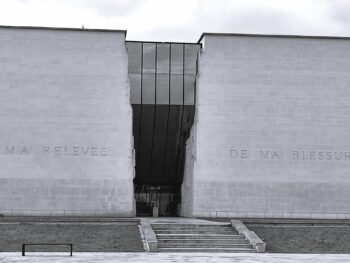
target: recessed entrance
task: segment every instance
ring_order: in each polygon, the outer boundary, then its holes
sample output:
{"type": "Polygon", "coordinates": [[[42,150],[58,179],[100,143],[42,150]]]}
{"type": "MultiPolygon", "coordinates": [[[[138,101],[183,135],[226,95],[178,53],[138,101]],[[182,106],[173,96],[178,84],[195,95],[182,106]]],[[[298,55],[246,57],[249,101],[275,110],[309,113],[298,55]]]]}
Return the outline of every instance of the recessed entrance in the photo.
{"type": "Polygon", "coordinates": [[[179,214],[181,199],[180,187],[168,185],[169,186],[159,186],[149,185],[151,186],[143,185],[135,185],[135,190],[136,208],[138,216],[160,216],[171,217],[178,216],[179,214]]]}
{"type": "Polygon", "coordinates": [[[136,165],[136,174],[134,184],[137,216],[179,216],[181,201],[181,187],[183,176],[186,140],[189,136],[194,119],[195,103],[195,86],[197,71],[197,56],[200,48],[200,44],[171,43],[127,42],[127,47],[129,58],[129,73],[131,92],[131,101],[133,112],[133,129],[136,165]]]}

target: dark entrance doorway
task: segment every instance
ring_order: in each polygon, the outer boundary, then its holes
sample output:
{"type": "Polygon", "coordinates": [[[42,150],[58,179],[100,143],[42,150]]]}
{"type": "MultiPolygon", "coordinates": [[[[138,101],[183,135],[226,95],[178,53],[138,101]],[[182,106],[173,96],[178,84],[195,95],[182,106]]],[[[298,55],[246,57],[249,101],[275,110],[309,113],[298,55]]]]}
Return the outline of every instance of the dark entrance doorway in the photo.
{"type": "Polygon", "coordinates": [[[195,102],[195,86],[197,70],[197,56],[201,45],[195,44],[175,43],[127,42],[127,47],[129,59],[129,74],[131,90],[131,101],[133,113],[133,129],[136,164],[136,175],[134,181],[137,216],[150,216],[154,215],[165,216],[175,216],[179,215],[181,200],[181,187],[183,176],[186,140],[189,136],[190,130],[194,120],[195,102]]]}
{"type": "Polygon", "coordinates": [[[173,186],[135,185],[135,190],[136,208],[138,216],[164,216],[171,217],[178,216],[180,207],[181,199],[181,195],[179,186],[173,186]]]}

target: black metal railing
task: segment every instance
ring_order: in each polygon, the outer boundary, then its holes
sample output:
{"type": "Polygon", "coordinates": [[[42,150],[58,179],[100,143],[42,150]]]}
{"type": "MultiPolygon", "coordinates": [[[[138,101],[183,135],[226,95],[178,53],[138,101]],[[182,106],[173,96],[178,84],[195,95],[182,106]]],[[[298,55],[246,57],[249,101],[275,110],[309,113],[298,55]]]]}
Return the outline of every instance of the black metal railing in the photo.
{"type": "Polygon", "coordinates": [[[26,252],[25,250],[26,246],[69,246],[70,248],[70,256],[74,255],[73,254],[73,244],[69,243],[28,243],[26,244],[22,244],[22,256],[25,256],[25,252],[26,252]]]}

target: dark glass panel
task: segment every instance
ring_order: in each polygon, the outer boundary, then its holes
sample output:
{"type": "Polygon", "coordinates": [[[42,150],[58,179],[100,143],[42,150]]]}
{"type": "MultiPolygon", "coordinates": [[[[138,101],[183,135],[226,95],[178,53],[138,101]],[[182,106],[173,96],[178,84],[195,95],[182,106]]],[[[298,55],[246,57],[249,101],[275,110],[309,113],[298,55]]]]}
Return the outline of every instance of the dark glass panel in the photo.
{"type": "MultiPolygon", "coordinates": [[[[132,104],[133,116],[133,131],[134,143],[135,153],[136,153],[135,157],[137,157],[137,153],[139,152],[139,141],[140,123],[141,105],[139,104],[132,104]]],[[[138,165],[137,161],[136,163],[136,167],[138,165]]]]}
{"type": "Polygon", "coordinates": [[[183,44],[172,44],[171,47],[171,74],[183,74],[183,44]]]}
{"type": "Polygon", "coordinates": [[[155,104],[155,99],[156,95],[155,90],[155,74],[143,74],[142,91],[142,104],[155,104]]]}
{"type": "Polygon", "coordinates": [[[195,75],[185,75],[185,105],[194,105],[195,87],[195,75]]]}
{"type": "Polygon", "coordinates": [[[155,73],[155,63],[156,65],[155,56],[156,44],[154,43],[144,43],[143,46],[143,73],[155,73]]]}
{"type": "Polygon", "coordinates": [[[158,44],[157,47],[157,73],[162,73],[169,74],[169,48],[170,44],[158,44]]]}
{"type": "Polygon", "coordinates": [[[155,129],[154,132],[153,151],[152,164],[152,183],[158,184],[162,182],[163,175],[163,171],[164,155],[166,147],[166,141],[167,127],[168,115],[169,105],[157,105],[156,108],[155,129]]]}
{"type": "Polygon", "coordinates": [[[182,105],[183,103],[183,75],[171,75],[170,95],[170,104],[173,105],[182,105]]]}
{"type": "Polygon", "coordinates": [[[169,103],[169,75],[167,74],[157,74],[157,104],[164,104],[168,105],[169,103]]]}
{"type": "Polygon", "coordinates": [[[176,176],[176,170],[177,172],[176,163],[177,158],[178,150],[177,152],[178,146],[178,137],[180,124],[179,122],[180,114],[180,110],[182,106],[171,105],[170,108],[169,118],[167,144],[165,155],[164,170],[164,174],[163,183],[174,184],[178,183],[178,180],[176,176]]]}
{"type": "Polygon", "coordinates": [[[140,130],[141,134],[140,139],[139,153],[137,153],[137,159],[138,163],[137,172],[137,183],[143,183],[148,184],[151,178],[150,174],[151,164],[152,143],[153,131],[153,126],[155,105],[142,105],[141,122],[141,126],[140,130]]]}
{"type": "Polygon", "coordinates": [[[184,65],[185,70],[185,74],[196,74],[196,70],[197,56],[200,46],[198,45],[185,45],[185,67],[184,65]]]}
{"type": "Polygon", "coordinates": [[[142,57],[141,59],[142,53],[142,43],[131,42],[127,42],[126,45],[128,53],[128,67],[129,73],[140,73],[141,71],[141,63],[142,57]]]}
{"type": "Polygon", "coordinates": [[[141,104],[141,74],[135,74],[129,73],[130,84],[130,88],[131,104],[141,104]]]}

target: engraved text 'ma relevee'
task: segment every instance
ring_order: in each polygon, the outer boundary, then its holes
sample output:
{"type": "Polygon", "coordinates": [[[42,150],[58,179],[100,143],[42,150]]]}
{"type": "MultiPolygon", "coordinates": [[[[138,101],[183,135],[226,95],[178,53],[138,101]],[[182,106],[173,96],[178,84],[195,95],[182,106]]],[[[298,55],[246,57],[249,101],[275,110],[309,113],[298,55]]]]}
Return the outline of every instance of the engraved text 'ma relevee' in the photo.
{"type": "Polygon", "coordinates": [[[83,156],[100,157],[104,157],[108,155],[108,147],[86,146],[40,146],[18,145],[5,145],[0,147],[0,154],[4,155],[13,156],[19,156],[17,155],[26,156],[36,155],[51,156],[83,156]]]}
{"type": "Polygon", "coordinates": [[[32,149],[32,147],[28,146],[20,146],[6,145],[4,148],[4,154],[7,155],[29,155],[31,153],[32,149]]]}
{"type": "Polygon", "coordinates": [[[107,148],[105,147],[85,146],[75,146],[71,147],[65,146],[55,146],[49,147],[51,146],[44,146],[43,149],[42,153],[45,155],[64,156],[107,156],[107,148]]]}

